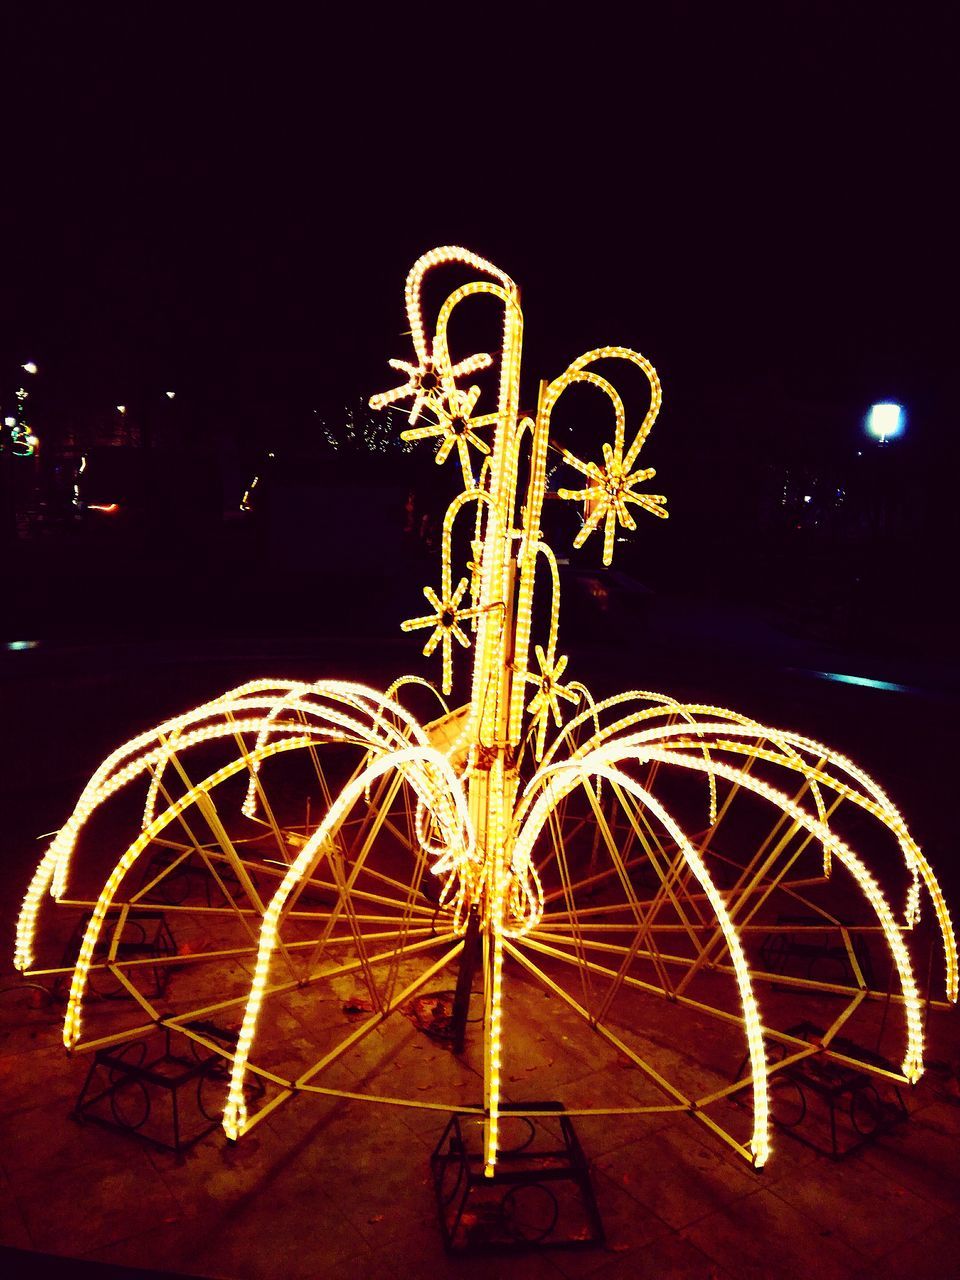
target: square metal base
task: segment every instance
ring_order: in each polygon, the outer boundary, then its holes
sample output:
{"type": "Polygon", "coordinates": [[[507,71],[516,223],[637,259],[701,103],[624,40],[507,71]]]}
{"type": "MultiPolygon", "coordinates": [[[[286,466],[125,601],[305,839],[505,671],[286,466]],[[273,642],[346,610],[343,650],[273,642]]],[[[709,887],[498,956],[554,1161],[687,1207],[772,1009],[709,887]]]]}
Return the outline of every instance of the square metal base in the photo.
{"type": "Polygon", "coordinates": [[[604,1244],[605,1235],[591,1184],[588,1164],[569,1117],[559,1113],[556,1118],[510,1114],[527,1111],[564,1111],[562,1102],[504,1103],[500,1113],[501,1147],[494,1176],[483,1175],[482,1117],[455,1112],[447,1125],[430,1159],[443,1243],[448,1252],[510,1252],[535,1249],[582,1248],[604,1244]]]}
{"type": "MultiPolygon", "coordinates": [[[[197,1053],[194,1041],[188,1040],[183,1053],[173,1051],[169,1027],[158,1034],[97,1051],[73,1110],[74,1118],[131,1133],[152,1146],[181,1153],[219,1127],[229,1074],[224,1060],[215,1054],[197,1053]]],[[[196,1024],[227,1046],[235,1042],[235,1036],[206,1024],[196,1024]]],[[[251,1097],[263,1095],[263,1085],[256,1079],[245,1088],[251,1097]]]]}

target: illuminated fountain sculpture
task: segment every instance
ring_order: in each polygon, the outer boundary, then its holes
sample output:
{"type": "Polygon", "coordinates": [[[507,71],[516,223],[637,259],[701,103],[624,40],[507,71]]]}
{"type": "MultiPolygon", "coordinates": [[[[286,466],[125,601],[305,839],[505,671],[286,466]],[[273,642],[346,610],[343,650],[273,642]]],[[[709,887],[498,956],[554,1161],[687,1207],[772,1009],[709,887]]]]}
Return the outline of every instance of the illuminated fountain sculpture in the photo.
{"type": "Polygon", "coordinates": [[[308,1093],[473,1114],[482,1125],[484,1171],[496,1171],[500,1120],[510,1086],[501,1061],[510,1046],[510,983],[540,986],[604,1039],[655,1096],[568,1110],[576,1116],[684,1112],[758,1167],[771,1147],[769,1089],[779,1073],[811,1056],[860,1063],[840,1029],[850,1032],[858,1012],[882,1004],[903,1039],[901,1067],[863,1064],[888,1080],[916,1081],[923,1070],[923,1007],[906,942],[928,894],[945,958],[945,996],[957,1000],[955,935],[936,879],[889,797],[861,769],[822,744],[725,709],[634,689],[596,703],[558,652],[559,568],[541,525],[550,462],[569,467],[578,487],[557,491],[585,510],[575,548],[602,530],[604,564],[610,564],[618,529],[635,529],[634,508],[665,518],[665,499],[644,489],[655,473],[637,461],[661,406],[654,367],[636,351],[610,346],[588,352],[541,390],[534,416],[519,409],[522,318],[517,287],[501,270],[465,249],[445,247],[420,257],[406,280],[412,359],[390,361],[404,381],[371,401],[374,408],[411,401],[407,439],[436,440],[438,465],[456,451],[464,485],[443,519],[440,585],[424,589],[430,612],[402,623],[405,631],[426,630],[425,656],[441,650],[443,695],[453,690],[453,654],[465,649],[472,664],[469,702],[454,711],[420,677],[403,677],[384,692],[346,681],[254,680],[138,736],[105,760],[47,850],[27,891],[17,930],[16,963],[23,970],[71,977],[62,1038],[70,1051],[122,1045],[162,1025],[220,1053],[232,1064],[222,1126],[236,1140],[291,1097],[308,1093]],[[352,1054],[447,969],[459,973],[468,998],[477,951],[483,998],[482,1106],[443,1096],[443,1080],[407,1092],[336,1075],[352,1054]],[[651,1055],[635,1013],[646,1001],[666,999],[676,1011],[730,1032],[744,1067],[697,1093],[651,1055]],[[74,852],[87,836],[95,868],[111,811],[138,783],[147,793],[137,828],[97,895],[68,894],[74,852]],[[550,439],[555,406],[575,384],[598,391],[613,419],[613,439],[587,462],[550,439]],[[144,994],[145,959],[125,959],[121,940],[139,912],[160,905],[187,941],[178,954],[156,960],[178,974],[162,997],[144,994]],[[770,961],[769,940],[789,931],[774,908],[786,901],[808,913],[806,928],[828,937],[844,963],[831,975],[798,974],[770,961]],[[38,914],[47,891],[59,902],[88,912],[75,961],[56,970],[35,960],[38,914]],[[832,1004],[835,1015],[815,1041],[773,1025],[758,1005],[757,984],[832,1004]],[[448,334],[453,313],[483,296],[503,319],[499,354],[452,357],[448,334]],[[84,1038],[84,1022],[97,1018],[87,988],[107,974],[131,996],[136,1017],[84,1038]],[[897,853],[903,906],[896,909],[848,840],[851,829],[897,853]],[[634,435],[609,372],[619,361],[638,368],[649,386],[649,405],[634,435]],[[477,276],[447,296],[430,334],[423,318],[423,279],[446,263],[477,276]],[[310,1062],[278,1013],[307,998],[299,1025],[317,1029],[310,1062]],[[236,1049],[228,1054],[206,1028],[212,1017],[234,1017],[236,1049]],[[365,991],[360,1020],[343,1023],[344,982],[365,991]],[[180,971],[206,964],[207,985],[180,984],[189,1009],[175,1007],[180,971]],[[308,785],[320,798],[322,820],[292,820],[308,785]],[[444,714],[424,725],[403,704],[433,697],[444,714]],[[479,413],[481,390],[469,380],[484,370],[497,382],[496,400],[479,413]],[[874,982],[863,948],[879,941],[888,967],[874,982]],[[205,876],[205,897],[183,888],[188,872],[205,876]],[[823,904],[839,879],[844,913],[823,904]],[[467,573],[454,573],[455,545],[463,546],[467,573]],[[867,924],[850,923],[854,897],[867,914],[867,924]]]}

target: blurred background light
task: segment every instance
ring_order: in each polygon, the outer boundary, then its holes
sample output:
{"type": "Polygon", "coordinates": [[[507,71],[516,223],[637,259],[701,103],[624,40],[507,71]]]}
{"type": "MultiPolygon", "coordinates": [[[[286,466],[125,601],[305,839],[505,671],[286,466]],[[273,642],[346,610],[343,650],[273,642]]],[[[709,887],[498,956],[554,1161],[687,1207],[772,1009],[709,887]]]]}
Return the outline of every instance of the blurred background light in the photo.
{"type": "Polygon", "coordinates": [[[904,427],[905,415],[903,407],[895,402],[878,402],[871,406],[866,417],[866,426],[869,433],[882,442],[902,434],[904,427]]]}

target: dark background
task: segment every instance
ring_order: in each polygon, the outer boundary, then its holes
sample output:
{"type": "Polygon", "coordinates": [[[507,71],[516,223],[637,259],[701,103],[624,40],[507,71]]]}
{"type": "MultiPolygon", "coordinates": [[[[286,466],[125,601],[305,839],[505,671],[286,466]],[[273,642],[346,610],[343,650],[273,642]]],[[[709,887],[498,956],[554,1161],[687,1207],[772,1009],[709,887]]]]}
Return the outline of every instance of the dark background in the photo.
{"type": "MultiPolygon", "coordinates": [[[[521,284],[526,314],[525,399],[584,349],[607,341],[636,346],[655,362],[665,387],[664,412],[645,453],[670,501],[671,522],[646,521],[619,566],[655,590],[753,602],[843,643],[916,654],[951,651],[949,562],[957,547],[954,452],[956,30],[950,5],[788,3],[754,7],[680,3],[597,8],[567,15],[546,4],[459,13],[433,4],[388,9],[278,5],[246,13],[228,5],[7,5],[4,10],[0,404],[8,411],[22,360],[37,360],[29,417],[43,444],[33,492],[19,474],[20,526],[6,550],[7,597],[29,631],[76,627],[83,612],[69,584],[129,568],[117,598],[130,599],[131,548],[148,552],[160,575],[258,564],[270,575],[305,557],[303,529],[283,559],[276,531],[224,550],[222,525],[270,450],[289,465],[325,456],[318,423],[342,436],[345,408],[392,384],[386,357],[407,355],[401,283],[412,260],[435,243],[463,243],[496,261],[521,284]],[[99,543],[100,532],[42,518],[55,464],[61,496],[81,452],[116,437],[116,403],[127,404],[127,444],[162,450],[182,465],[182,486],[165,478],[166,509],[203,506],[216,485],[218,516],[183,532],[156,518],[146,536],[99,543]],[[863,414],[872,401],[893,398],[907,406],[908,434],[881,448],[863,434],[863,414]],[[38,600],[38,578],[64,607],[38,600]]],[[[361,447],[338,465],[361,472],[367,465],[361,447]]],[[[110,626],[131,626],[131,610],[115,609],[110,626]]],[[[325,553],[309,547],[313,572],[325,553]]]]}

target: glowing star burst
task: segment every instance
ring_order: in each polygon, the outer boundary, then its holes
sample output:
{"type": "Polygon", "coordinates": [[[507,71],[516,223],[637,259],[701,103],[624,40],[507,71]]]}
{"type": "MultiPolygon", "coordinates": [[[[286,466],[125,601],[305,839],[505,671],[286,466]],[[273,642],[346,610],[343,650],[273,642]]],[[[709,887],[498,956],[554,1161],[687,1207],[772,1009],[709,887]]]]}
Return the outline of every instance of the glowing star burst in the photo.
{"type": "Polygon", "coordinates": [[[631,472],[628,462],[617,456],[609,444],[603,444],[605,467],[601,468],[595,463],[584,464],[567,450],[563,451],[564,459],[594,482],[581,490],[559,489],[560,498],[584,501],[588,509],[584,524],[574,541],[574,548],[581,547],[601,521],[605,520],[603,563],[608,566],[612,561],[615,534],[618,523],[632,532],[637,526],[626,504],[632,503],[661,518],[667,518],[666,496],[637,493],[634,486],[655,476],[654,468],[644,468],[631,472]]]}
{"type": "Polygon", "coordinates": [[[470,640],[458,625],[459,621],[475,617],[479,611],[476,607],[461,609],[459,605],[467,589],[469,579],[463,578],[451,595],[449,581],[444,581],[443,595],[439,596],[429,587],[423,588],[423,594],[435,610],[434,614],[407,620],[401,624],[403,630],[408,631],[430,627],[435,628],[423,648],[424,656],[429,657],[438,645],[442,643],[443,667],[442,687],[444,694],[450,694],[452,686],[452,639],[456,639],[464,648],[470,647],[470,640]]]}
{"type": "Polygon", "coordinates": [[[402,677],[384,692],[347,681],[253,680],[133,738],[103,761],[44,854],[25,896],[16,931],[17,968],[70,981],[62,1039],[73,1052],[123,1046],[156,1030],[186,1038],[230,1064],[223,1128],[235,1140],[291,1099],[313,1094],[464,1113],[482,1125],[484,1172],[495,1173],[505,1070],[536,1098],[544,1095],[510,1030],[511,1016],[539,1017],[529,990],[545,991],[603,1042],[611,1063],[633,1067],[628,1098],[577,1097],[577,1116],[676,1112],[760,1167],[770,1152],[769,1080],[809,1058],[835,1060],[886,1081],[914,1082],[922,1072],[924,1011],[946,1003],[916,986],[908,942],[933,919],[944,961],[943,996],[958,999],[955,930],[935,875],[891,799],[867,773],[824,744],[726,709],[635,688],[597,702],[557,655],[561,576],[541,526],[551,448],[588,483],[560,494],[587,506],[576,547],[604,522],[604,562],[611,561],[617,528],[634,529],[631,505],[665,517],[664,498],[638,489],[654,472],[636,464],[662,403],[658,375],[643,355],[625,347],[594,348],[541,388],[533,416],[518,410],[523,321],[516,284],[495,266],[467,250],[446,245],[421,257],[408,275],[405,298],[414,356],[392,363],[406,381],[371,400],[377,407],[412,398],[411,425],[427,410],[437,421],[403,433],[412,439],[440,438],[439,463],[457,446],[465,486],[443,519],[440,590],[424,589],[432,612],[401,625],[432,630],[423,653],[442,647],[444,694],[453,689],[453,642],[471,653],[467,701],[453,709],[422,677],[402,677]],[[482,991],[482,1101],[442,1054],[418,1087],[394,1016],[434,982],[458,989],[451,1020],[464,1036],[476,964],[482,991]],[[567,388],[592,386],[614,419],[601,467],[550,440],[554,410],[567,388]],[[78,915],[82,935],[74,964],[41,968],[35,955],[41,904],[48,893],[78,915]],[[504,326],[498,356],[451,357],[447,330],[456,308],[495,307],[504,326]],[[143,808],[97,896],[72,889],[74,860],[100,856],[104,834],[130,818],[121,793],[142,788],[143,808]],[[190,944],[146,963],[121,945],[144,911],[165,911],[190,944]],[[641,370],[650,400],[628,447],[625,405],[606,371],[618,361],[641,370]],[[428,335],[421,304],[425,274],[451,263],[475,276],[448,295],[428,335]],[[839,967],[822,979],[787,965],[795,930],[822,938],[839,967]],[[660,1001],[683,1044],[681,1078],[644,1035],[660,1001]],[[900,863],[880,880],[844,836],[854,829],[871,851],[899,850],[900,863]],[[316,1025],[320,1056],[304,1063],[287,1034],[293,1016],[316,1025]],[[805,1038],[784,989],[810,1000],[823,1026],[805,1038]],[[106,1016],[91,995],[106,980],[131,998],[125,1026],[115,1001],[106,1016]],[[870,1013],[879,1010],[898,1063],[877,1064],[870,1013]],[[360,1022],[337,1021],[345,983],[364,992],[360,1022]],[[368,1051],[358,1068],[350,1055],[366,1040],[402,1070],[376,1074],[368,1051]],[[222,1018],[236,1043],[230,1055],[209,1027],[222,1018]],[[433,698],[426,724],[404,704],[433,698]],[[457,384],[489,366],[490,387],[457,384]],[[723,1058],[693,1069],[698,1050],[718,1052],[723,1058]],[[474,480],[468,445],[487,453],[474,480]],[[168,987],[146,982],[159,968],[172,976],[168,987]],[[106,806],[114,826],[87,825],[106,806]],[[829,895],[839,877],[843,904],[831,908],[829,895]],[[489,445],[472,434],[479,425],[492,427],[489,445]]]}
{"type": "MultiPolygon", "coordinates": [[[[441,372],[433,360],[426,355],[418,366],[402,360],[389,360],[390,366],[407,374],[407,381],[397,388],[373,397],[370,402],[372,408],[380,409],[403,399],[413,398],[413,404],[407,420],[411,425],[415,424],[426,407],[440,417],[444,416],[443,404],[445,396],[454,396],[458,394],[453,384],[453,379],[489,367],[491,360],[490,354],[478,353],[441,372]]],[[[407,439],[416,438],[412,433],[403,433],[402,438],[407,439]]],[[[432,429],[427,434],[435,434],[432,429]]]]}
{"type": "Polygon", "coordinates": [[[575,704],[579,701],[579,695],[559,683],[569,659],[565,656],[557,660],[546,655],[541,645],[535,645],[535,652],[540,671],[539,676],[528,674],[527,680],[537,687],[537,692],[526,707],[537,729],[535,753],[538,760],[542,757],[549,716],[551,711],[556,727],[561,727],[563,720],[559,698],[575,704]]]}
{"type": "Polygon", "coordinates": [[[405,431],[400,436],[406,442],[438,436],[442,438],[435,458],[437,465],[442,465],[456,445],[465,486],[470,489],[474,483],[468,445],[473,445],[481,454],[489,456],[490,448],[484,440],[476,434],[477,428],[495,425],[497,419],[494,413],[472,419],[472,411],[480,395],[480,388],[475,386],[464,392],[454,389],[448,396],[448,403],[433,404],[437,419],[435,423],[405,431]]]}

